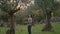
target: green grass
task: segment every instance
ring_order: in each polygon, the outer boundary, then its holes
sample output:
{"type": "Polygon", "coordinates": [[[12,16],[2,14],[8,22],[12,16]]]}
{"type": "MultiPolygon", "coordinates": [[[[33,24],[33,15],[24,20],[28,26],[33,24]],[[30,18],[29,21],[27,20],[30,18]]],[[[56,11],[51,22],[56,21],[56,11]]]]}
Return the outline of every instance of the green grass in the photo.
{"type": "MultiPolygon", "coordinates": [[[[41,29],[43,28],[44,24],[37,24],[33,26],[32,27],[32,34],[60,34],[60,24],[59,23],[55,23],[53,24],[52,24],[54,31],[55,32],[42,32],[41,29]]],[[[27,25],[17,25],[15,29],[16,29],[15,33],[18,34],[28,34],[27,29],[27,25]]],[[[5,27],[0,27],[0,34],[4,34],[7,30],[7,28],[5,27]]]]}

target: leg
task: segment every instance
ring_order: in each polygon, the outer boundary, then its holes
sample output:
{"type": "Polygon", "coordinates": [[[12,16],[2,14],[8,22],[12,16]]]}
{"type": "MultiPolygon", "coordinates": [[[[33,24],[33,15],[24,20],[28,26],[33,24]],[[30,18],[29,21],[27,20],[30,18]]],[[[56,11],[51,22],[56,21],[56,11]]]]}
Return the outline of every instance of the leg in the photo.
{"type": "Polygon", "coordinates": [[[28,33],[31,34],[31,25],[29,25],[28,28],[28,33]]]}

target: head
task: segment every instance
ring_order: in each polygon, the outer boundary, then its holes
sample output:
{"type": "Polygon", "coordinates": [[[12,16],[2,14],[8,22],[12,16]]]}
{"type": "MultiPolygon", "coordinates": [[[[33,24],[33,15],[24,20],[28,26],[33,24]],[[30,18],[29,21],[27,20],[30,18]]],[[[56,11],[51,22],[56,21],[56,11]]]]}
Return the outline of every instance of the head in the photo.
{"type": "Polygon", "coordinates": [[[32,17],[31,13],[29,16],[28,14],[28,17],[32,17]]]}

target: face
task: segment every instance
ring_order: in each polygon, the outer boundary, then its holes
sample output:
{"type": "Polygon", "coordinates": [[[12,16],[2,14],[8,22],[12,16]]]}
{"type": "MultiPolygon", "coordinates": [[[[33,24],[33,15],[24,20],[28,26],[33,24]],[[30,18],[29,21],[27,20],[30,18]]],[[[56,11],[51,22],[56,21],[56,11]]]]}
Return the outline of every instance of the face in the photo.
{"type": "Polygon", "coordinates": [[[31,17],[31,15],[28,16],[31,17]]]}

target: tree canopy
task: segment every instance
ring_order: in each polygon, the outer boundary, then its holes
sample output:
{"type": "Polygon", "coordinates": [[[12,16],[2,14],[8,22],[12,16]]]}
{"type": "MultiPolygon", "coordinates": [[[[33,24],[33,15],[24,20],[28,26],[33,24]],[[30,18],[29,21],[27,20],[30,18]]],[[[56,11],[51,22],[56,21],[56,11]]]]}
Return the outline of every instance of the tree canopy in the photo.
{"type": "Polygon", "coordinates": [[[17,9],[17,8],[19,1],[17,0],[12,1],[10,0],[0,0],[0,6],[1,10],[9,14],[9,15],[14,13],[18,11],[20,9],[17,9]]]}
{"type": "Polygon", "coordinates": [[[38,8],[36,9],[41,9],[45,12],[48,13],[50,11],[56,12],[60,7],[60,4],[54,0],[35,0],[35,4],[38,8]]]}

